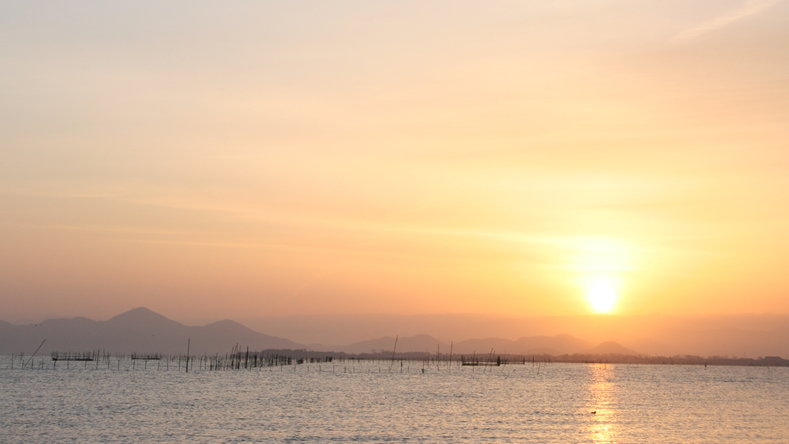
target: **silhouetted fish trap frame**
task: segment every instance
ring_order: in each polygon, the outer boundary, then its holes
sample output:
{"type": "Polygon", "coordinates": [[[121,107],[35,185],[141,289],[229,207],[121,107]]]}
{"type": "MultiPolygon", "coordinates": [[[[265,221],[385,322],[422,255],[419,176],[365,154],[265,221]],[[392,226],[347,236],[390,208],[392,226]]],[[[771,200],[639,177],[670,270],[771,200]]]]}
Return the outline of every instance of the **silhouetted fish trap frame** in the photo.
{"type": "Polygon", "coordinates": [[[482,359],[475,356],[471,358],[468,358],[464,356],[461,356],[461,366],[496,366],[517,364],[524,365],[526,364],[526,359],[524,356],[522,360],[513,360],[503,359],[498,355],[494,361],[491,356],[486,359],[482,359]]]}
{"type": "Polygon", "coordinates": [[[132,353],[130,357],[130,359],[135,360],[160,360],[164,357],[160,354],[149,354],[141,355],[143,354],[132,353]]]}
{"type": "Polygon", "coordinates": [[[52,352],[51,357],[52,361],[94,361],[97,357],[96,352],[68,352],[64,353],[58,352],[52,352]]]}

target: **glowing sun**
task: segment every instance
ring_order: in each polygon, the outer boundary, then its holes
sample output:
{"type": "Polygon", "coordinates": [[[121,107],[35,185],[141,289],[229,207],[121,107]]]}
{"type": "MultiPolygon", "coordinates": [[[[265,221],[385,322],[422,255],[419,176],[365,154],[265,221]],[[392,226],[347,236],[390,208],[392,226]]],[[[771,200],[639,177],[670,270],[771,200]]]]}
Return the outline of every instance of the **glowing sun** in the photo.
{"type": "Polygon", "coordinates": [[[589,280],[586,284],[586,296],[593,310],[598,313],[608,313],[613,310],[617,297],[617,291],[616,286],[612,279],[601,277],[596,277],[589,280]]]}

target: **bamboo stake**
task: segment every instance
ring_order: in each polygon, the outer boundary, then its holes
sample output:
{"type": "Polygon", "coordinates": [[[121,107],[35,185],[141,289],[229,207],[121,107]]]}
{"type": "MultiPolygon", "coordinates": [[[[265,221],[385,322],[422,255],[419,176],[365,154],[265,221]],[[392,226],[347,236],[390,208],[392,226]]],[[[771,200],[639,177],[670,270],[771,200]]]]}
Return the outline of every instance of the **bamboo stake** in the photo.
{"type": "Polygon", "coordinates": [[[452,360],[453,342],[451,341],[449,359],[449,371],[451,371],[452,360]]]}
{"type": "MultiPolygon", "coordinates": [[[[23,369],[27,364],[29,364],[35,355],[43,345],[46,340],[45,338],[42,342],[30,358],[27,363],[23,365],[23,369]]],[[[13,363],[13,360],[12,361],[13,363]]]]}
{"type": "Polygon", "coordinates": [[[397,335],[393,350],[392,359],[390,366],[390,372],[391,374],[392,364],[393,366],[395,356],[397,343],[399,338],[399,335],[397,335]]]}

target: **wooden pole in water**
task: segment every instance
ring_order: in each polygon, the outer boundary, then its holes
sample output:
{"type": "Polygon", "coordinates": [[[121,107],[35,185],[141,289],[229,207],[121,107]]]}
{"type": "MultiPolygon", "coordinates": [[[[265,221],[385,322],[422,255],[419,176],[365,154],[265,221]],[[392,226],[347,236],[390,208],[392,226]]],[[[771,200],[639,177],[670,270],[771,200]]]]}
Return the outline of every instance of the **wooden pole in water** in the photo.
{"type": "MultiPolygon", "coordinates": [[[[26,364],[23,364],[23,369],[27,364],[31,363],[30,362],[39,350],[43,345],[46,340],[45,338],[35,351],[26,364]]],[[[13,362],[13,357],[12,359],[12,364],[13,362]]]]}
{"type": "Polygon", "coordinates": [[[451,371],[452,360],[453,342],[451,341],[449,359],[449,371],[451,371]]]}
{"type": "Polygon", "coordinates": [[[190,345],[190,338],[188,338],[188,343],[186,361],[186,371],[188,374],[189,367],[189,363],[190,345]]]}
{"type": "Polygon", "coordinates": [[[391,372],[392,366],[394,362],[396,350],[397,343],[399,338],[399,335],[397,335],[393,350],[392,359],[390,365],[390,374],[391,372]]]}

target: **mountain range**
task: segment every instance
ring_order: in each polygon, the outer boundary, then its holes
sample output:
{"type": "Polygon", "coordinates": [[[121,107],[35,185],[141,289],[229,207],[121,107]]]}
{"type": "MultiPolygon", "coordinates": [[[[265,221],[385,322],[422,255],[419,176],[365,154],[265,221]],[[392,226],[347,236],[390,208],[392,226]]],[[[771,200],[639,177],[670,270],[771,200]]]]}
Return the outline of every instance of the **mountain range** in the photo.
{"type": "MultiPolygon", "coordinates": [[[[541,316],[515,316],[490,314],[436,313],[432,314],[338,314],[253,317],[236,319],[241,323],[255,330],[290,339],[301,344],[347,345],[363,339],[400,335],[400,339],[425,334],[442,340],[441,351],[453,340],[456,351],[462,341],[478,338],[519,338],[554,337],[565,333],[593,344],[612,341],[647,355],[660,356],[727,356],[732,357],[789,356],[789,314],[763,313],[688,315],[645,314],[541,316]]],[[[471,346],[477,351],[494,349],[501,350],[509,347],[509,341],[502,340],[489,344],[471,346]]],[[[538,344],[530,348],[544,347],[570,351],[574,348],[538,344]]],[[[367,349],[382,347],[370,344],[367,349]]],[[[436,345],[426,347],[435,351],[436,345]]]]}
{"type": "Polygon", "coordinates": [[[449,344],[425,334],[399,338],[387,336],[343,346],[327,346],[319,344],[301,344],[282,338],[260,333],[232,320],[225,320],[202,326],[186,326],[141,306],[105,321],[96,321],[81,317],[69,319],[51,319],[38,324],[14,325],[0,320],[0,355],[19,353],[31,354],[40,346],[39,354],[47,354],[53,351],[75,351],[106,350],[112,353],[158,353],[173,354],[186,353],[188,345],[192,354],[227,353],[236,345],[253,350],[282,349],[340,352],[352,354],[390,352],[395,349],[399,352],[415,352],[467,354],[533,354],[612,353],[636,355],[640,354],[614,343],[605,343],[595,347],[588,342],[570,335],[522,337],[516,340],[500,338],[472,339],[449,344]]]}
{"type": "Polygon", "coordinates": [[[354,354],[384,352],[389,352],[394,349],[396,340],[396,351],[403,352],[414,352],[468,354],[487,354],[491,352],[502,354],[517,354],[526,355],[549,354],[554,355],[584,352],[593,348],[590,343],[570,335],[524,337],[514,340],[499,338],[471,339],[454,343],[446,343],[426,334],[415,335],[415,336],[399,338],[387,336],[376,339],[358,342],[345,346],[325,346],[318,344],[312,344],[306,347],[318,351],[341,351],[354,354]]]}
{"type": "Polygon", "coordinates": [[[39,324],[15,325],[0,321],[0,355],[24,352],[30,354],[43,342],[39,353],[46,354],[52,351],[77,351],[106,350],[112,353],[145,353],[186,354],[188,344],[192,354],[229,352],[236,344],[255,350],[272,349],[296,349],[305,347],[289,340],[259,333],[231,320],[224,320],[199,327],[182,325],[148,309],[140,307],[116,316],[106,321],[96,321],[80,317],[69,319],[50,319],[39,324]]]}

